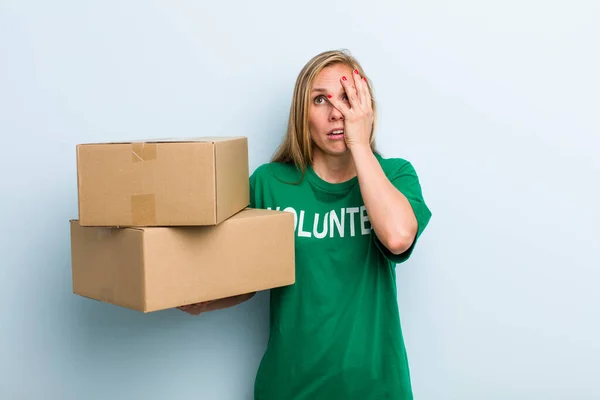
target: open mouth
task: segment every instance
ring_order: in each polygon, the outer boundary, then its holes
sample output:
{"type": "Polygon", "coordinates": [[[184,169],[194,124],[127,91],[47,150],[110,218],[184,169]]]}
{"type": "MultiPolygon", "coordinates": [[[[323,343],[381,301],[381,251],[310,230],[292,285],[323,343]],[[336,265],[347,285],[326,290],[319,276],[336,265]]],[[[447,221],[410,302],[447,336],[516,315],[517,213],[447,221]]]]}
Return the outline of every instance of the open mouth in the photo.
{"type": "Polygon", "coordinates": [[[335,130],[328,133],[328,136],[343,136],[344,132],[345,131],[341,129],[339,130],[335,130]]]}

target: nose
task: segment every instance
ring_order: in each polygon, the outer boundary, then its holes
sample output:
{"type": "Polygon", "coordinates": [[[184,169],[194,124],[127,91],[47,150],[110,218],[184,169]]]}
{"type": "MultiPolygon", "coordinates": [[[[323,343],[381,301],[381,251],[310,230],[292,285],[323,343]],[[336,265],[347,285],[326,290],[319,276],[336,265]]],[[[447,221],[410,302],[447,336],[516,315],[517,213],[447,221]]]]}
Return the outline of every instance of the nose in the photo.
{"type": "Polygon", "coordinates": [[[343,114],[335,107],[331,106],[329,117],[329,120],[332,121],[336,121],[343,120],[343,114]]]}

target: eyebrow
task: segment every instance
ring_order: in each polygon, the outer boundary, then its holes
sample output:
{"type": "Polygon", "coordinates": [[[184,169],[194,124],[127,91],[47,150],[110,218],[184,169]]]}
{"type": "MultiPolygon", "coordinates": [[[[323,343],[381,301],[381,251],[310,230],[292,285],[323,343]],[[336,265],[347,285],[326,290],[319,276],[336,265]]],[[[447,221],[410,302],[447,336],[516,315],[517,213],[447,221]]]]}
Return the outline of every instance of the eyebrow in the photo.
{"type": "Polygon", "coordinates": [[[322,88],[315,88],[311,91],[315,92],[319,92],[326,93],[328,92],[326,89],[322,88]]]}

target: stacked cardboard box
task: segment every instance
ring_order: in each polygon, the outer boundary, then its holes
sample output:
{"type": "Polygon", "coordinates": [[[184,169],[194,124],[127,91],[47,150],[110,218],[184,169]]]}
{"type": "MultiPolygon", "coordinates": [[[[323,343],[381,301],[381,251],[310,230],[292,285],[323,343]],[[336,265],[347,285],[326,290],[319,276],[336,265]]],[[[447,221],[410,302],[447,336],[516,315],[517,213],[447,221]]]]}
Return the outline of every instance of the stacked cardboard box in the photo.
{"type": "Polygon", "coordinates": [[[77,166],[79,219],[70,221],[73,289],[74,294],[145,312],[155,311],[194,303],[231,297],[291,284],[295,282],[294,247],[294,220],[292,214],[277,211],[249,209],[249,178],[247,137],[220,137],[195,139],[81,144],[77,146],[77,166]]]}

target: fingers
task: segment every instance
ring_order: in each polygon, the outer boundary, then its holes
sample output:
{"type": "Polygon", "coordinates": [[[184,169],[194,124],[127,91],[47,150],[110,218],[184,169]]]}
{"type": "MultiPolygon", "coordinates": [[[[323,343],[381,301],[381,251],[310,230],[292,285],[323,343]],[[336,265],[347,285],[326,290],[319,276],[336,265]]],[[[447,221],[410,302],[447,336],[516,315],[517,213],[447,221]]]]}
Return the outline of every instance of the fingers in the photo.
{"type": "Polygon", "coordinates": [[[186,312],[191,315],[198,315],[205,311],[204,308],[205,307],[196,307],[194,308],[186,311],[186,312]]]}
{"type": "Polygon", "coordinates": [[[357,73],[356,69],[352,77],[348,77],[344,76],[341,79],[341,83],[348,98],[350,104],[350,108],[355,108],[359,106],[361,102],[360,94],[357,90],[356,79],[357,73]]]}
{"type": "Polygon", "coordinates": [[[177,307],[181,310],[191,315],[198,315],[202,312],[204,311],[204,306],[200,305],[190,305],[192,306],[181,307],[177,307]]]}
{"type": "Polygon", "coordinates": [[[328,99],[331,104],[344,115],[345,118],[347,118],[350,112],[350,107],[343,101],[342,101],[335,97],[330,94],[328,94],[328,99]]]}
{"type": "Polygon", "coordinates": [[[212,300],[208,301],[191,304],[176,307],[178,308],[178,309],[187,313],[191,315],[197,315],[206,310],[207,306],[215,301],[212,300]]]}
{"type": "Polygon", "coordinates": [[[331,95],[328,96],[331,103],[343,113],[346,111],[345,115],[347,116],[347,111],[351,109],[355,110],[360,109],[371,109],[371,96],[369,90],[367,79],[365,77],[361,77],[358,70],[354,70],[351,78],[349,77],[343,76],[340,81],[348,98],[349,106],[344,107],[345,104],[331,97],[331,95]]]}
{"type": "Polygon", "coordinates": [[[368,82],[366,77],[361,77],[355,69],[354,79],[356,87],[358,88],[359,96],[362,105],[367,108],[371,108],[371,96],[369,90],[368,82]]]}
{"type": "Polygon", "coordinates": [[[205,301],[197,303],[179,306],[177,308],[180,310],[192,315],[197,315],[201,313],[226,308],[232,307],[244,302],[250,299],[254,296],[256,292],[252,292],[245,294],[232,296],[219,299],[205,301]]]}
{"type": "Polygon", "coordinates": [[[369,90],[368,83],[366,77],[362,77],[359,73],[359,71],[355,69],[353,72],[353,80],[356,90],[359,101],[359,103],[363,109],[367,109],[371,108],[371,96],[369,90]]]}

